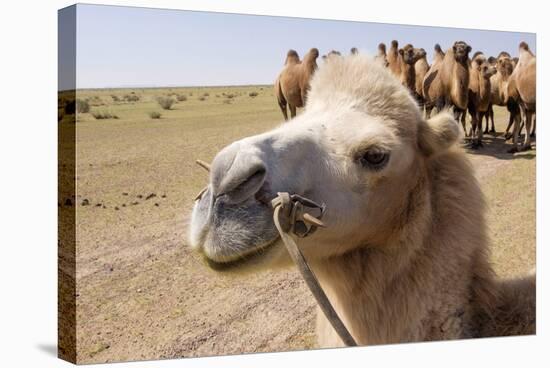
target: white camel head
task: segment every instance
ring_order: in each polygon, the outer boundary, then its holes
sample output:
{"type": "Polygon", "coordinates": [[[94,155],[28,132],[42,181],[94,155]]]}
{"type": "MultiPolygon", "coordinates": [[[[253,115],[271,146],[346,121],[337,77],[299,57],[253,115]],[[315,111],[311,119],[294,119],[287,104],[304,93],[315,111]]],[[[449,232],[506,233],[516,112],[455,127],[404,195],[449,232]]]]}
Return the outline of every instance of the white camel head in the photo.
{"type": "Polygon", "coordinates": [[[265,266],[288,263],[288,255],[278,236],[272,217],[270,202],[279,192],[295,193],[327,205],[327,211],[322,221],[328,226],[299,241],[299,245],[307,259],[321,259],[346,252],[362,245],[383,246],[408,220],[410,204],[416,200],[430,201],[419,188],[426,184],[426,164],[433,156],[449,149],[458,139],[458,125],[447,112],[425,121],[409,92],[384,67],[364,56],[357,55],[352,57],[332,58],[315,73],[304,112],[290,122],[268,132],[236,141],[219,152],[213,161],[207,189],[195,204],[190,225],[189,241],[192,247],[203,254],[211,265],[259,264],[265,266]],[[419,193],[421,198],[410,198],[419,193]]]}

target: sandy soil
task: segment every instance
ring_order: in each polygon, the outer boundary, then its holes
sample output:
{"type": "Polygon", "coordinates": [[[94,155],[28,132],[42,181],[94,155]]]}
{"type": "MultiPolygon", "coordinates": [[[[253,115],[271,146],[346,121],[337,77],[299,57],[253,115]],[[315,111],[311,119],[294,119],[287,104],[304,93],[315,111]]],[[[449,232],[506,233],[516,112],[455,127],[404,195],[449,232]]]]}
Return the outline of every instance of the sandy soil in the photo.
{"type": "MultiPolygon", "coordinates": [[[[193,164],[195,158],[210,160],[219,149],[235,139],[269,129],[280,122],[271,90],[266,88],[253,100],[245,91],[230,104],[217,101],[214,95],[221,92],[213,89],[205,103],[195,99],[204,89],[171,111],[163,112],[164,119],[152,121],[145,114],[155,105],[151,100],[159,91],[139,91],[143,101],[133,106],[104,102],[120,116],[119,120],[97,121],[88,114],[81,114],[77,132],[77,227],[76,272],[77,318],[77,350],[79,363],[214,355],[315,348],[314,326],[315,304],[303,282],[294,270],[278,273],[262,273],[243,279],[221,277],[203,266],[185,245],[187,220],[194,195],[206,182],[206,174],[193,164]]],[[[532,268],[535,261],[535,151],[512,156],[504,153],[507,148],[502,137],[486,136],[486,148],[470,154],[489,203],[493,258],[497,272],[505,277],[520,274],[532,268]]],[[[80,96],[99,95],[102,101],[107,101],[112,91],[91,91],[80,96]]],[[[497,131],[502,131],[506,115],[499,110],[497,131]]],[[[60,211],[70,211],[61,201],[60,211]]]]}

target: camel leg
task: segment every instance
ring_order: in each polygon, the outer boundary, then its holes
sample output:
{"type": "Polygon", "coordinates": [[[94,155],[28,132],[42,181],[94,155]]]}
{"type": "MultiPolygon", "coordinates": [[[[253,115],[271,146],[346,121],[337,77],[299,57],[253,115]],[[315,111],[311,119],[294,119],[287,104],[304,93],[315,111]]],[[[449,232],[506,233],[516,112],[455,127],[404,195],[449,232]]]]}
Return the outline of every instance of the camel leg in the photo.
{"type": "MultiPolygon", "coordinates": [[[[460,121],[462,124],[462,129],[464,129],[464,135],[467,137],[471,137],[474,132],[473,133],[471,126],[470,129],[470,134],[467,134],[466,131],[466,111],[465,109],[462,113],[462,116],[460,117],[460,121]]],[[[472,120],[473,122],[473,119],[472,120]]]]}
{"type": "Polygon", "coordinates": [[[482,118],[482,114],[477,112],[471,112],[471,126],[470,130],[471,134],[471,139],[470,148],[475,149],[479,148],[481,145],[481,141],[483,133],[482,118]]]}
{"type": "Polygon", "coordinates": [[[465,118],[465,114],[466,114],[465,110],[462,110],[458,108],[455,106],[453,110],[453,112],[454,118],[457,123],[460,122],[462,125],[464,132],[465,136],[467,137],[469,136],[467,130],[466,131],[465,118]]]}
{"type": "Polygon", "coordinates": [[[284,120],[287,121],[288,121],[288,117],[287,110],[286,102],[280,101],[278,103],[284,117],[284,120]]]}
{"type": "Polygon", "coordinates": [[[524,142],[522,149],[521,148],[522,151],[531,149],[531,133],[530,135],[531,130],[532,116],[532,112],[530,111],[525,110],[525,126],[526,130],[524,142]]]}
{"type": "Polygon", "coordinates": [[[477,117],[477,147],[482,147],[483,145],[482,138],[483,140],[483,116],[486,114],[482,112],[478,112],[477,117]]]}
{"type": "Polygon", "coordinates": [[[510,129],[514,123],[517,115],[520,115],[519,118],[521,119],[521,112],[519,111],[519,107],[515,102],[509,101],[507,105],[507,108],[510,114],[509,116],[509,120],[508,125],[506,129],[504,137],[505,137],[505,141],[511,138],[513,134],[512,135],[509,133],[510,129]]]}
{"type": "Polygon", "coordinates": [[[518,151],[519,130],[521,122],[521,118],[520,114],[514,114],[513,136],[512,148],[507,152],[512,153],[518,152],[518,151]]]}
{"type": "Polygon", "coordinates": [[[488,113],[487,118],[490,118],[491,122],[491,128],[490,133],[491,133],[495,134],[496,132],[494,120],[494,111],[492,106],[491,104],[489,111],[488,109],[488,113]]]}
{"type": "Polygon", "coordinates": [[[531,138],[535,138],[536,136],[536,114],[533,120],[533,126],[532,130],[530,134],[531,138]]]}
{"type": "Polygon", "coordinates": [[[296,115],[296,107],[290,104],[289,103],[290,115],[291,115],[291,119],[295,117],[296,115]]]}
{"type": "Polygon", "coordinates": [[[514,122],[514,116],[512,112],[510,112],[509,121],[507,127],[505,131],[505,139],[507,140],[511,138],[511,136],[509,132],[511,127],[514,122]]]}

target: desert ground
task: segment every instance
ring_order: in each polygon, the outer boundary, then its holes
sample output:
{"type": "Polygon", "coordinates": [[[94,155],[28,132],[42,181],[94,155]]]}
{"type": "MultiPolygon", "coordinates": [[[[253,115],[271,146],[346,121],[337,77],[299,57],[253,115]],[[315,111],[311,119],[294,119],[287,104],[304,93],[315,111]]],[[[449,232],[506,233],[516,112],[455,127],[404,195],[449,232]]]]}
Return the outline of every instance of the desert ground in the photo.
{"type": "MultiPolygon", "coordinates": [[[[207,174],[193,162],[198,158],[209,162],[221,148],[237,139],[262,132],[283,122],[271,85],[234,87],[78,90],[76,98],[88,102],[91,111],[77,114],[76,131],[76,198],[59,198],[59,212],[76,210],[76,260],[77,350],[79,363],[86,363],[307,349],[315,348],[315,302],[295,269],[277,273],[263,273],[244,278],[223,277],[206,268],[186,245],[186,228],[195,195],[206,184],[207,174]],[[157,100],[161,95],[176,100],[170,110],[161,109],[157,100]],[[108,115],[106,119],[95,119],[94,114],[108,115]],[[162,114],[157,120],[150,117],[156,112],[162,114]]],[[[535,266],[535,187],[536,149],[513,155],[505,152],[511,147],[502,137],[509,116],[505,109],[497,107],[494,111],[498,134],[484,136],[484,148],[468,153],[487,199],[493,263],[498,276],[511,277],[528,272],[535,266]]],[[[61,120],[61,128],[73,123],[61,120]]]]}

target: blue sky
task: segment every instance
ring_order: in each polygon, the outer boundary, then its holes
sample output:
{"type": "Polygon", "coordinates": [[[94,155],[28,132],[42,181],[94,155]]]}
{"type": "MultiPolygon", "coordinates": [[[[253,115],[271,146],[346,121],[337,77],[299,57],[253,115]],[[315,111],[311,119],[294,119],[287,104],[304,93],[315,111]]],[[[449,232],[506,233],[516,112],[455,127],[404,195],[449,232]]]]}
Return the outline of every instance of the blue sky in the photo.
{"type": "MultiPolygon", "coordinates": [[[[479,50],[494,56],[504,49],[516,56],[518,43],[525,40],[536,53],[535,34],[434,27],[394,25],[389,24],[243,15],[127,7],[92,5],[77,5],[77,88],[93,88],[116,87],[266,84],[272,83],[283,65],[287,50],[293,48],[302,56],[310,47],[317,47],[322,55],[333,49],[348,53],[352,46],[358,47],[360,51],[373,54],[379,42],[384,42],[389,46],[391,39],[397,39],[401,45],[408,43],[425,48],[430,61],[434,44],[439,42],[445,50],[456,40],[463,40],[471,44],[474,51],[479,50]]],[[[65,83],[60,81],[61,90],[65,83]]]]}

